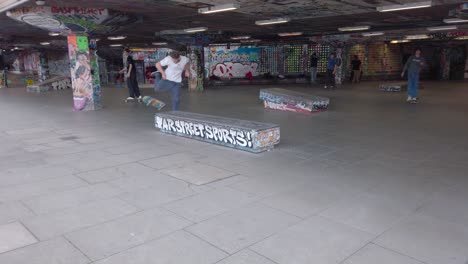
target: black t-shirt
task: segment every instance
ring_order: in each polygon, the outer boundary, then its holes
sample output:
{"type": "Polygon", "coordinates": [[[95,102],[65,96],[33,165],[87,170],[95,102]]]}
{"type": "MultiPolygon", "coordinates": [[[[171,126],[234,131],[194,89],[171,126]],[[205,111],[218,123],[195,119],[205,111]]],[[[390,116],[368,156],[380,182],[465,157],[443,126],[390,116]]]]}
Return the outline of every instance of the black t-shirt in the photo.
{"type": "Polygon", "coordinates": [[[310,67],[317,67],[318,63],[318,58],[315,56],[311,56],[310,59],[310,67]]]}
{"type": "Polygon", "coordinates": [[[132,70],[131,68],[130,76],[135,76],[136,74],[136,70],[135,63],[131,55],[130,54],[127,58],[127,72],[129,68],[131,64],[132,66],[132,70]]]}
{"type": "Polygon", "coordinates": [[[353,60],[352,59],[351,65],[352,63],[352,69],[355,70],[360,70],[361,61],[359,59],[355,60],[357,59],[353,60]]]}

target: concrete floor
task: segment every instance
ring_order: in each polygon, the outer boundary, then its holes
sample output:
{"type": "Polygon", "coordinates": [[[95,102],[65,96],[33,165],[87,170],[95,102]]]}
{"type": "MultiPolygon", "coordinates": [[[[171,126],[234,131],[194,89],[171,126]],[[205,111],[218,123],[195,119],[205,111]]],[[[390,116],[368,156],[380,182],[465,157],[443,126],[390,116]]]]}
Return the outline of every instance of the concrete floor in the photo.
{"type": "Polygon", "coordinates": [[[200,94],[183,94],[183,110],[281,124],[283,142],[273,151],[257,155],[158,133],[153,127],[153,109],[143,105],[123,103],[125,89],[104,89],[105,110],[85,113],[72,112],[71,91],[54,92],[44,95],[26,94],[25,89],[2,89],[0,96],[0,264],[147,264],[151,263],[178,264],[327,264],[332,263],[355,264],[466,264],[468,260],[468,209],[467,140],[468,86],[466,82],[425,83],[420,105],[405,104],[405,94],[388,94],[378,91],[378,83],[366,83],[333,91],[297,86],[288,88],[331,97],[332,103],[329,112],[310,115],[264,110],[257,99],[259,87],[225,87],[200,94]],[[201,175],[205,184],[195,186],[201,175]]]}

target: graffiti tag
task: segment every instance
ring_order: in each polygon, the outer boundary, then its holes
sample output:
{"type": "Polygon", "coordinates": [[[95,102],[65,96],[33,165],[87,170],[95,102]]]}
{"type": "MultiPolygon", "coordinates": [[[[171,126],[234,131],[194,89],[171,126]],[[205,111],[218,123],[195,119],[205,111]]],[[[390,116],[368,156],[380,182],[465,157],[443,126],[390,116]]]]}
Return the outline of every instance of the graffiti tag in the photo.
{"type": "Polygon", "coordinates": [[[233,129],[229,129],[198,123],[188,122],[181,120],[175,120],[158,116],[156,119],[156,127],[162,130],[175,133],[197,138],[218,142],[235,146],[245,147],[252,148],[253,146],[252,136],[250,132],[233,129]]]}

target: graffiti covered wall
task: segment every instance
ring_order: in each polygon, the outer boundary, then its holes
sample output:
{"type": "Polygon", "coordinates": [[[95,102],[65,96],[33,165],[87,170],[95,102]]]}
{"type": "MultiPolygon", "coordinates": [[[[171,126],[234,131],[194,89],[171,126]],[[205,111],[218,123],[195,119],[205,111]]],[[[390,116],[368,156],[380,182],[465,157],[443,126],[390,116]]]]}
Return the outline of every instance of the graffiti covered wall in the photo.
{"type": "Polygon", "coordinates": [[[58,51],[54,52],[49,50],[48,54],[49,68],[49,72],[51,76],[66,76],[70,77],[70,61],[67,52],[63,51],[58,51]]]}
{"type": "Polygon", "coordinates": [[[232,46],[229,48],[225,46],[220,46],[218,47],[211,47],[205,48],[205,69],[207,76],[205,77],[215,76],[221,78],[251,78],[258,75],[259,61],[259,48],[255,47],[246,47],[232,46]]]}

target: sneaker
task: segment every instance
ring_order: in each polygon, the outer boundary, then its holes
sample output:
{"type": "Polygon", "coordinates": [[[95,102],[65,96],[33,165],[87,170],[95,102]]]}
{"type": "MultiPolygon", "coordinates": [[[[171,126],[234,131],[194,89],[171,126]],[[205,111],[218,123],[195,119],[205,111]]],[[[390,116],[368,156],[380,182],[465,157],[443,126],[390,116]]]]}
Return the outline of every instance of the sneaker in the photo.
{"type": "Polygon", "coordinates": [[[328,88],[326,84],[324,87],[326,90],[328,88]]]}
{"type": "Polygon", "coordinates": [[[407,97],[407,102],[412,102],[410,101],[415,100],[410,96],[407,97]]]}
{"type": "Polygon", "coordinates": [[[140,95],[140,96],[136,98],[139,102],[141,102],[143,97],[140,95]]]}

